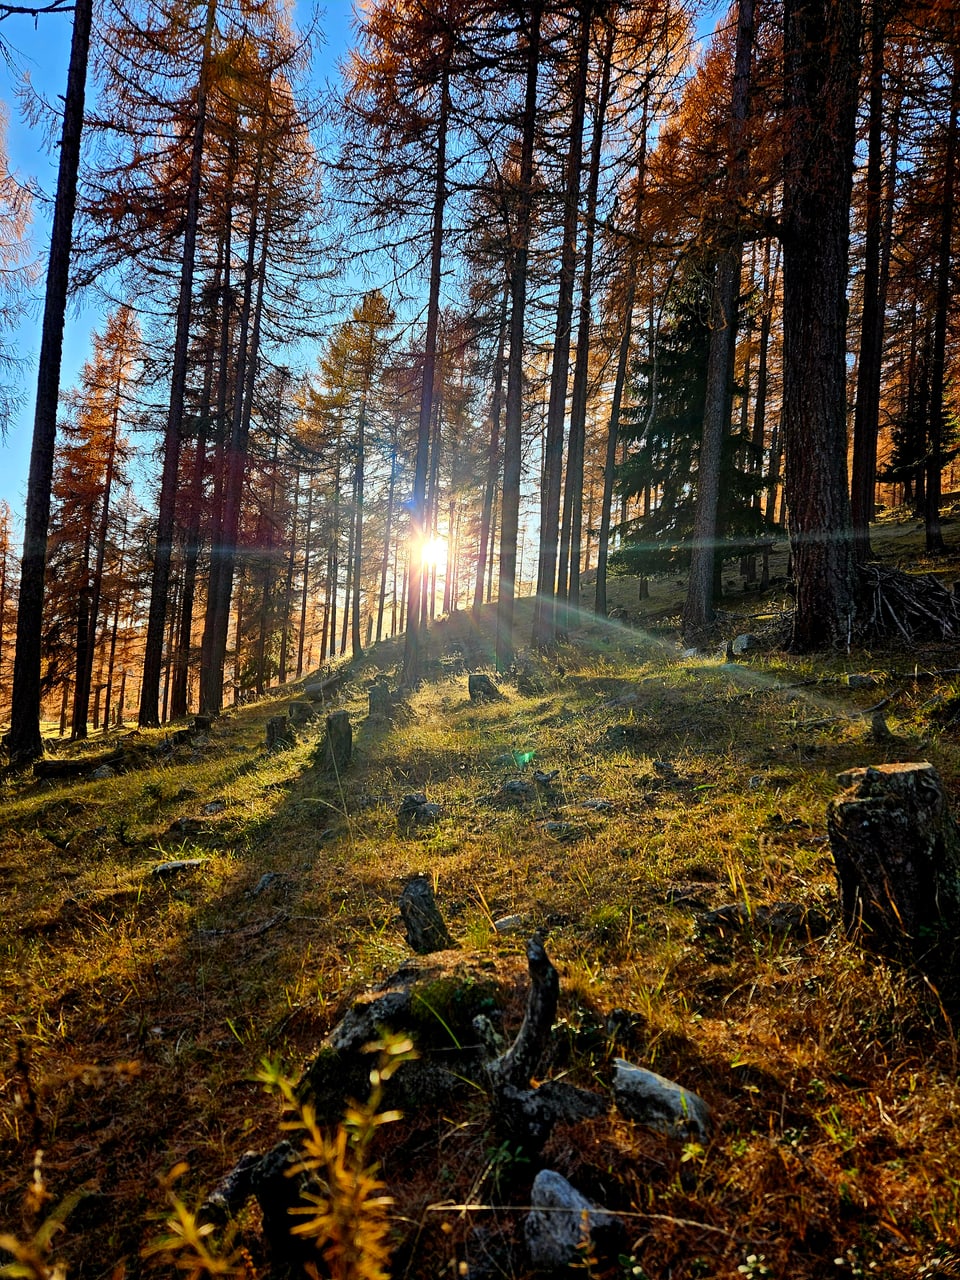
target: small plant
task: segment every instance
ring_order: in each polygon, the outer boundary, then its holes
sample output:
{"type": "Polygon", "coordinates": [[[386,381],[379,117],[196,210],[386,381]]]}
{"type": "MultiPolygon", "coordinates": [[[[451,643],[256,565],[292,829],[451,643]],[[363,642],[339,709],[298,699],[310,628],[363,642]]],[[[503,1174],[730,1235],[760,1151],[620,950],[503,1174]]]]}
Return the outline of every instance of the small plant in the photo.
{"type": "Polygon", "coordinates": [[[765,1255],[750,1253],[746,1258],[744,1262],[737,1267],[738,1272],[748,1280],[759,1280],[763,1277],[768,1277],[772,1275],[771,1271],[765,1264],[765,1255]]]}
{"type": "Polygon", "coordinates": [[[310,1172],[320,1183],[320,1191],[305,1193],[310,1204],[293,1211],[304,1219],[292,1228],[292,1233],[315,1241],[331,1280],[388,1280],[389,1242],[391,1197],[383,1194],[386,1185],[377,1177],[378,1166],[369,1159],[370,1145],[379,1126],[401,1118],[398,1111],[380,1111],[385,1085],[403,1062],[416,1057],[411,1040],[391,1036],[366,1048],[380,1051],[379,1064],[370,1071],[371,1091],[365,1103],[349,1105],[342,1121],[332,1135],[321,1131],[312,1105],[299,1102],[292,1082],[267,1062],[258,1077],[270,1089],[277,1089],[297,1117],[283,1123],[282,1128],[299,1134],[304,1158],[291,1172],[310,1172]]]}

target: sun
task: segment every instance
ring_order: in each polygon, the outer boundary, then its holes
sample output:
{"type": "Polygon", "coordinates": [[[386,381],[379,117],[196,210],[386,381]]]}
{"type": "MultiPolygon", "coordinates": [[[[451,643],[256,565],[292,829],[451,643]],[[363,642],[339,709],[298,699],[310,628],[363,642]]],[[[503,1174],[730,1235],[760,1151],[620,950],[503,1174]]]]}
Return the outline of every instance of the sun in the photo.
{"type": "Polygon", "coordinates": [[[442,569],[446,562],[446,543],[444,539],[434,536],[423,538],[421,546],[421,563],[425,569],[442,569]]]}

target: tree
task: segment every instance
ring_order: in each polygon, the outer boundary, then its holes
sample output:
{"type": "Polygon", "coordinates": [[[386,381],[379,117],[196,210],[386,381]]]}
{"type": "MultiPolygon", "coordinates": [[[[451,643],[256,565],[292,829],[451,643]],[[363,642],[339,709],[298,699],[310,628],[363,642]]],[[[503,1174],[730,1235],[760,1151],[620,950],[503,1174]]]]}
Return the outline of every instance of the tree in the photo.
{"type": "Polygon", "coordinates": [[[41,658],[37,639],[42,629],[46,549],[55,445],[61,359],[80,153],[93,0],[76,0],[62,127],[57,187],[47,273],[32,448],[28,485],[20,581],[9,749],[11,760],[22,765],[42,755],[40,726],[41,658]]]}
{"type": "Polygon", "coordinates": [[[796,596],[793,644],[800,651],[848,644],[856,611],[851,516],[846,470],[846,301],[850,206],[859,66],[860,0],[786,0],[784,11],[785,137],[783,213],[783,423],[787,495],[796,596]]]}

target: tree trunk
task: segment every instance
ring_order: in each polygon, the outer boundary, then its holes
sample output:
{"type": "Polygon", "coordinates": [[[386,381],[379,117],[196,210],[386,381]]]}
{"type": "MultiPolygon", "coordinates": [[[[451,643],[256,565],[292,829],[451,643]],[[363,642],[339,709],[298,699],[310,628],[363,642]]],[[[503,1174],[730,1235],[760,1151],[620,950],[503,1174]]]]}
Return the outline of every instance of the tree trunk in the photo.
{"type": "Polygon", "coordinates": [[[926,551],[930,554],[941,554],[945,550],[940,521],[940,504],[942,493],[943,447],[946,415],[944,400],[947,332],[951,299],[952,237],[956,177],[958,109],[960,105],[960,54],[955,49],[952,54],[952,66],[950,86],[950,104],[943,178],[937,269],[937,281],[930,383],[930,423],[926,473],[925,518],[926,551]]]}
{"type": "Polygon", "coordinates": [[[511,306],[506,408],[504,435],[504,468],[500,542],[499,598],[497,616],[496,667],[501,672],[511,666],[514,658],[513,629],[519,523],[519,502],[522,473],[522,428],[523,358],[528,256],[531,220],[537,86],[540,54],[541,0],[534,0],[530,8],[518,199],[515,214],[514,242],[510,276],[511,306]]]}
{"type": "Polygon", "coordinates": [[[92,0],[76,0],[63,117],[57,187],[47,273],[32,446],[27,492],[17,620],[9,744],[11,762],[25,765],[43,754],[40,720],[41,653],[39,640],[43,631],[44,585],[63,340],[92,14],[92,0]]]}
{"type": "MultiPolygon", "coordinates": [[[[558,574],[558,595],[577,612],[580,604],[580,558],[582,527],[584,463],[591,327],[592,281],[596,232],[596,216],[604,130],[610,83],[615,24],[611,19],[606,24],[600,87],[594,113],[585,216],[586,224],[568,446],[567,473],[565,485],[558,574]]],[[[567,610],[558,624],[564,632],[569,625],[567,610]]]]}
{"type": "Polygon", "coordinates": [[[747,170],[745,130],[749,109],[750,76],[754,28],[754,0],[739,0],[737,33],[728,149],[729,174],[720,231],[726,244],[718,259],[711,309],[711,320],[703,426],[696,474],[696,496],[688,590],[683,612],[683,633],[688,642],[696,643],[713,621],[715,585],[720,535],[718,513],[723,445],[729,431],[743,237],[738,221],[738,202],[742,198],[747,170]]]}
{"type": "Polygon", "coordinates": [[[550,389],[544,448],[544,473],[542,490],[537,583],[532,642],[537,647],[552,645],[557,637],[556,612],[556,588],[560,527],[560,510],[564,433],[569,377],[569,365],[576,269],[583,140],[592,4],[584,2],[580,10],[573,78],[563,200],[564,213],[559,271],[557,310],[551,369],[550,389]]]}
{"type": "Polygon", "coordinates": [[[446,180],[447,125],[450,109],[449,65],[445,62],[441,72],[435,189],[431,226],[431,260],[421,393],[412,502],[410,540],[408,556],[408,602],[402,680],[407,687],[416,686],[420,676],[422,572],[422,545],[426,530],[426,492],[429,446],[433,413],[433,401],[440,294],[444,213],[447,195],[446,180]]]}
{"type": "Polygon", "coordinates": [[[849,237],[848,227],[857,102],[860,0],[787,0],[785,10],[786,149],[784,194],[783,421],[786,479],[796,596],[793,644],[800,651],[848,644],[855,607],[851,522],[846,467],[846,296],[849,237]]]}
{"type": "Polygon", "coordinates": [[[598,555],[594,610],[601,617],[607,617],[607,570],[616,466],[616,451],[619,438],[620,414],[631,348],[636,289],[639,266],[639,239],[641,230],[646,172],[646,157],[649,96],[645,93],[644,100],[641,151],[635,183],[634,215],[632,229],[632,242],[629,248],[617,368],[611,400],[606,446],[600,524],[598,535],[598,555]]]}
{"type": "Polygon", "coordinates": [[[208,0],[206,24],[200,70],[185,219],[170,399],[165,435],[155,549],[140,696],[139,723],[141,727],[157,727],[164,629],[168,598],[180,449],[188,364],[194,270],[200,206],[202,167],[206,120],[208,68],[210,60],[217,0],[208,0]]]}
{"type": "Polygon", "coordinates": [[[492,373],[492,392],[490,412],[490,436],[487,458],[487,467],[478,541],[478,555],[476,581],[473,600],[473,612],[477,613],[483,601],[484,582],[489,562],[492,566],[493,554],[492,532],[494,521],[494,511],[500,463],[500,439],[508,307],[510,292],[506,286],[502,295],[497,348],[492,373]]]}
{"type": "Polygon", "coordinates": [[[885,16],[883,0],[874,0],[871,7],[869,98],[868,155],[865,191],[865,229],[863,294],[854,422],[851,497],[854,557],[859,564],[870,559],[870,524],[874,516],[884,320],[880,294],[883,97],[885,16]]]}

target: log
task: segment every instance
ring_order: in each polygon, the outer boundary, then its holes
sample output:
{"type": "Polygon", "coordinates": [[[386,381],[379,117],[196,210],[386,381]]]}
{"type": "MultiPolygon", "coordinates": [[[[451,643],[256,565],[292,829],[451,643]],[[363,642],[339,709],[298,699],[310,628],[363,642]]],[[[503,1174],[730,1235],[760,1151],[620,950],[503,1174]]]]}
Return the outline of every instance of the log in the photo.
{"type": "Polygon", "coordinates": [[[69,758],[44,758],[36,761],[33,766],[34,777],[41,779],[68,779],[88,776],[98,768],[121,763],[124,759],[124,753],[121,749],[93,757],[69,758]]]}
{"type": "Polygon", "coordinates": [[[960,938],[960,832],[950,813],[940,778],[931,763],[923,762],[880,765],[854,769],[837,776],[846,789],[828,808],[828,831],[837,873],[844,924],[848,932],[859,933],[868,947],[882,954],[913,961],[934,978],[952,972],[960,938]]]}

